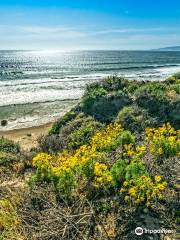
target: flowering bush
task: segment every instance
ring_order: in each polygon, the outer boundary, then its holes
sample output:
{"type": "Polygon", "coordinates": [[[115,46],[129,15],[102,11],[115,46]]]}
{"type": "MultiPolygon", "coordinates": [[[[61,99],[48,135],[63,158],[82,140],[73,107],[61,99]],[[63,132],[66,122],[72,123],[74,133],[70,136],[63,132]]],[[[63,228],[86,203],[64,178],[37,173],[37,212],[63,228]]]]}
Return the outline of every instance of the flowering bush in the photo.
{"type": "Polygon", "coordinates": [[[99,131],[92,137],[89,144],[83,145],[73,152],[69,152],[65,150],[56,157],[52,157],[52,156],[46,153],[40,153],[36,155],[33,159],[33,165],[37,170],[35,175],[34,180],[38,180],[53,181],[56,187],[60,189],[62,193],[69,192],[73,189],[76,184],[75,178],[81,175],[85,175],[87,177],[93,177],[95,174],[95,180],[96,186],[108,184],[112,182],[112,177],[105,164],[101,164],[97,162],[109,151],[118,145],[117,139],[121,134],[123,130],[120,124],[114,123],[116,124],[110,124],[103,130],[101,132],[99,131]],[[71,190],[66,190],[69,188],[71,190]]]}
{"type": "Polygon", "coordinates": [[[168,124],[163,124],[161,127],[157,128],[147,128],[145,132],[146,132],[146,139],[148,142],[150,147],[150,151],[154,154],[158,155],[159,156],[171,157],[172,156],[179,155],[180,153],[180,130],[176,131],[170,124],[171,123],[166,123],[168,124]]]}
{"type": "Polygon", "coordinates": [[[32,163],[34,167],[39,168],[44,168],[48,167],[52,159],[52,156],[46,153],[38,153],[33,159],[33,163],[32,163]]]}
{"type": "Polygon", "coordinates": [[[108,184],[112,184],[113,180],[113,179],[109,170],[108,171],[108,166],[105,164],[96,162],[94,166],[94,170],[95,180],[96,186],[102,186],[108,184]]]}
{"type": "MultiPolygon", "coordinates": [[[[36,169],[35,180],[42,180],[48,182],[50,181],[54,183],[55,187],[65,196],[69,196],[83,178],[83,185],[86,181],[91,180],[97,188],[108,187],[112,186],[119,187],[123,182],[123,187],[121,188],[121,192],[126,192],[125,201],[133,201],[136,203],[144,203],[148,206],[152,201],[162,199],[162,193],[166,187],[166,183],[161,181],[161,176],[156,176],[154,180],[149,177],[144,165],[141,160],[141,158],[147,148],[143,145],[137,146],[133,143],[122,145],[122,155],[123,159],[116,161],[110,169],[109,165],[104,163],[104,157],[107,157],[110,152],[114,151],[121,142],[122,138],[126,140],[131,139],[135,140],[128,134],[128,138],[126,138],[126,134],[123,135],[124,131],[120,124],[115,123],[111,123],[101,131],[97,131],[95,135],[91,137],[89,144],[82,145],[77,149],[71,152],[64,150],[57,156],[52,156],[46,153],[38,153],[33,159],[33,165],[36,169]]],[[[176,131],[168,125],[163,125],[163,127],[156,130],[157,129],[146,130],[147,138],[151,145],[152,150],[152,144],[156,144],[154,137],[159,137],[159,143],[163,139],[168,139],[169,142],[172,139],[177,139],[178,132],[176,131]]]]}
{"type": "Polygon", "coordinates": [[[145,167],[140,159],[132,160],[129,164],[129,160],[124,159],[122,160],[117,160],[114,164],[111,169],[111,173],[113,178],[113,183],[117,186],[125,180],[125,179],[128,180],[139,177],[143,175],[147,175],[147,173],[145,167]]]}
{"type": "Polygon", "coordinates": [[[131,143],[132,144],[127,144],[129,145],[125,144],[124,147],[123,156],[131,158],[133,158],[137,157],[137,158],[141,157],[144,153],[146,149],[146,147],[142,145],[143,146],[135,146],[135,145],[131,143]]]}
{"type": "Polygon", "coordinates": [[[99,131],[92,137],[91,144],[92,145],[96,146],[96,149],[99,151],[109,151],[111,150],[119,144],[118,139],[121,135],[123,131],[123,129],[120,124],[116,123],[112,124],[110,124],[103,130],[105,131],[99,131]]]}
{"type": "Polygon", "coordinates": [[[163,193],[167,186],[167,184],[166,182],[162,182],[161,176],[155,176],[154,180],[153,180],[148,176],[142,175],[144,176],[142,176],[138,178],[128,180],[123,183],[123,187],[120,190],[120,192],[125,194],[125,196],[124,198],[126,202],[132,202],[138,204],[145,203],[147,207],[148,206],[154,201],[163,199],[163,193]]]}

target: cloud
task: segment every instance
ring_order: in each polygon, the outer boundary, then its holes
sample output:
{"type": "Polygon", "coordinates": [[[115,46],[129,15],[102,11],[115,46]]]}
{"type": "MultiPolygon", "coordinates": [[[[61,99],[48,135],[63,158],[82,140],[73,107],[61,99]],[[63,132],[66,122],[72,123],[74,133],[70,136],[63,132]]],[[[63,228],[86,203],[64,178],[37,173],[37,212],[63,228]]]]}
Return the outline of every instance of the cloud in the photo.
{"type": "Polygon", "coordinates": [[[36,34],[36,35],[45,34],[52,34],[57,35],[61,34],[68,37],[84,37],[91,36],[102,35],[126,33],[139,33],[158,32],[164,32],[176,30],[176,29],[171,28],[169,29],[160,27],[158,28],[125,28],[127,29],[119,28],[114,28],[116,29],[110,28],[112,29],[88,30],[84,29],[78,30],[75,28],[70,27],[70,28],[56,26],[56,27],[47,26],[49,27],[35,26],[26,26],[21,28],[27,33],[36,34]]]}
{"type": "Polygon", "coordinates": [[[56,26],[57,27],[45,26],[34,26],[36,25],[30,26],[12,26],[0,25],[0,34],[6,36],[12,35],[11,36],[11,37],[15,36],[26,37],[24,36],[33,37],[42,37],[46,38],[53,37],[68,38],[72,38],[85,37],[87,34],[85,32],[81,31],[79,31],[73,28],[69,28],[56,26]]]}
{"type": "Polygon", "coordinates": [[[66,37],[83,37],[87,34],[83,33],[85,32],[79,31],[73,28],[59,27],[60,26],[53,27],[35,26],[24,26],[26,27],[22,27],[22,31],[23,29],[25,33],[27,33],[37,35],[47,35],[45,34],[60,35],[66,37]]]}
{"type": "Polygon", "coordinates": [[[102,35],[106,34],[121,33],[131,33],[133,34],[142,33],[156,32],[160,33],[170,31],[170,32],[173,31],[177,31],[177,29],[173,28],[164,28],[161,27],[157,28],[131,28],[123,29],[119,28],[113,29],[107,29],[98,31],[90,32],[90,35],[102,35]]]}
{"type": "Polygon", "coordinates": [[[24,26],[16,26],[0,25],[0,32],[1,36],[4,35],[19,36],[23,37],[26,36],[30,37],[51,38],[78,38],[93,37],[101,35],[123,34],[139,34],[152,32],[161,33],[169,31],[172,32],[177,30],[178,29],[169,28],[171,29],[163,28],[127,28],[125,29],[121,28],[101,29],[93,30],[83,29],[79,29],[71,27],[53,26],[40,26],[36,25],[28,26],[30,25],[24,26]]]}
{"type": "Polygon", "coordinates": [[[108,28],[100,29],[67,27],[63,26],[52,26],[30,25],[18,25],[14,26],[10,25],[0,25],[0,47],[6,49],[10,48],[19,49],[78,49],[143,49],[160,47],[164,45],[172,45],[177,44],[180,38],[177,28],[167,28],[163,27],[151,28],[108,28]]]}

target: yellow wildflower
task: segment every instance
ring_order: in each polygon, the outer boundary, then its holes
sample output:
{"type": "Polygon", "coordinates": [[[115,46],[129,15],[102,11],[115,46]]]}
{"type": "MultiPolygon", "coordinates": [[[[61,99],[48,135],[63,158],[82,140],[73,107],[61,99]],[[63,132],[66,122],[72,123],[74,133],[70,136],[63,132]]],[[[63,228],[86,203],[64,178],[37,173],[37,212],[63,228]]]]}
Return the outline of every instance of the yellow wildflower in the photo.
{"type": "Polygon", "coordinates": [[[33,159],[32,163],[34,167],[44,167],[49,166],[52,159],[52,156],[46,153],[40,153],[36,155],[33,159]]]}
{"type": "Polygon", "coordinates": [[[155,182],[160,182],[161,180],[161,176],[157,175],[159,176],[155,176],[155,182]]]}

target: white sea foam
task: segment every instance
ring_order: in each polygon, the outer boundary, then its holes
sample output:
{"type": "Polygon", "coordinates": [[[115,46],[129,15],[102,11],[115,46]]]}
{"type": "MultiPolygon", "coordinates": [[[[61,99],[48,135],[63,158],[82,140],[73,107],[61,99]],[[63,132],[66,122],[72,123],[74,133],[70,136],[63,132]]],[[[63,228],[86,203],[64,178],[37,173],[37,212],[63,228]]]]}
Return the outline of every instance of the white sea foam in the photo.
{"type": "Polygon", "coordinates": [[[38,89],[34,89],[33,91],[28,90],[24,91],[25,90],[19,91],[11,91],[1,92],[0,97],[0,106],[5,106],[19,104],[38,103],[45,102],[49,102],[59,100],[78,99],[82,96],[83,92],[83,90],[82,89],[78,89],[74,90],[75,89],[67,90],[59,90],[47,89],[43,89],[39,91],[38,89]]]}
{"type": "Polygon", "coordinates": [[[180,71],[180,64],[179,66],[175,66],[163,67],[158,68],[154,71],[156,71],[164,75],[164,76],[168,76],[180,71]]]}

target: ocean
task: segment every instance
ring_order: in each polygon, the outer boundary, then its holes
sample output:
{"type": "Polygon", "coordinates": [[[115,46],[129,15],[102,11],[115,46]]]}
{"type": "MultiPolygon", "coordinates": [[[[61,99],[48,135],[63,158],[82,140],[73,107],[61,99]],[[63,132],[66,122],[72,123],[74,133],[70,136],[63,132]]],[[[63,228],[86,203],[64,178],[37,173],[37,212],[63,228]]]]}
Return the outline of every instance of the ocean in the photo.
{"type": "Polygon", "coordinates": [[[148,80],[152,81],[157,80],[162,81],[168,76],[180,71],[180,51],[122,51],[74,51],[70,52],[50,51],[5,51],[0,51],[0,121],[4,119],[8,120],[8,125],[4,127],[0,126],[0,130],[7,130],[38,125],[53,121],[76,104],[82,96],[85,88],[85,84],[97,81],[109,75],[116,75],[138,80],[148,80]]]}

